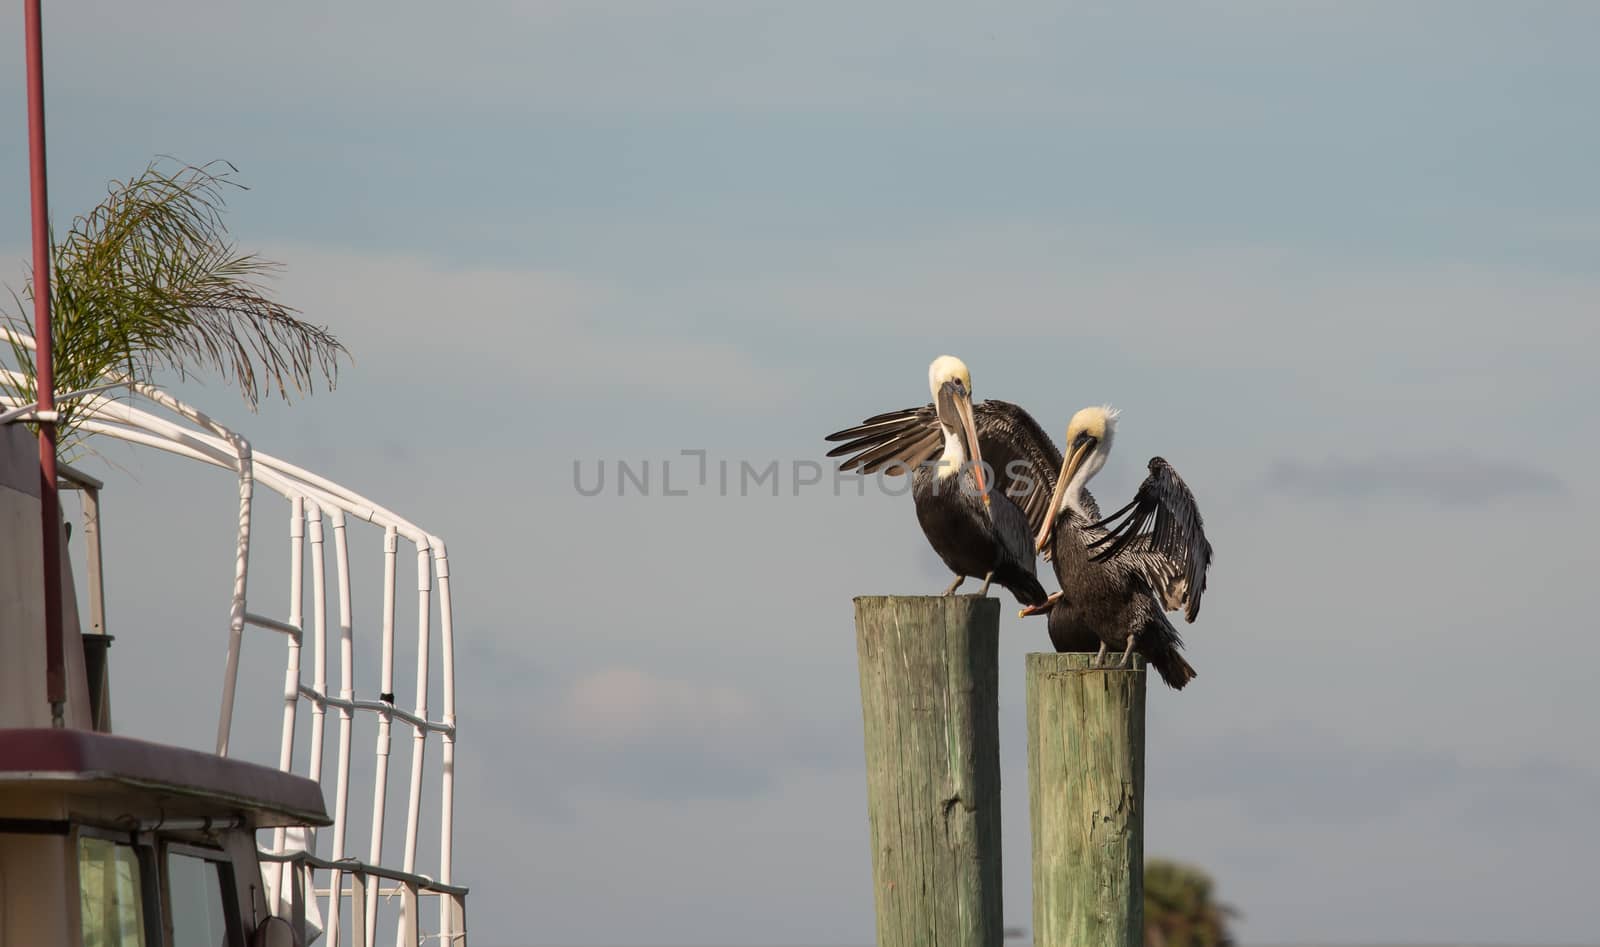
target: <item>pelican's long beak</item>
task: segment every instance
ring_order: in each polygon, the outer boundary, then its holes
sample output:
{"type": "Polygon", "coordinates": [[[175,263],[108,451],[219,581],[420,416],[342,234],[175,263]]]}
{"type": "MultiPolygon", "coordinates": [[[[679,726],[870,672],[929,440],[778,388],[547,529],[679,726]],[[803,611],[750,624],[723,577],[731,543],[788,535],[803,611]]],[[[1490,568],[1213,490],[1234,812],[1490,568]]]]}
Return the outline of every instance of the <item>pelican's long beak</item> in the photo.
{"type": "Polygon", "coordinates": [[[1042,527],[1036,542],[1036,551],[1043,551],[1051,538],[1062,500],[1070,482],[1097,442],[1091,438],[1083,443],[1076,451],[1072,451],[1065,459],[1050,502],[1044,526],[1042,527]]]}
{"type": "Polygon", "coordinates": [[[968,450],[974,466],[974,474],[983,502],[986,506],[991,502],[984,474],[984,467],[973,415],[970,395],[963,390],[959,390],[959,394],[955,399],[957,410],[968,441],[968,450]]]}

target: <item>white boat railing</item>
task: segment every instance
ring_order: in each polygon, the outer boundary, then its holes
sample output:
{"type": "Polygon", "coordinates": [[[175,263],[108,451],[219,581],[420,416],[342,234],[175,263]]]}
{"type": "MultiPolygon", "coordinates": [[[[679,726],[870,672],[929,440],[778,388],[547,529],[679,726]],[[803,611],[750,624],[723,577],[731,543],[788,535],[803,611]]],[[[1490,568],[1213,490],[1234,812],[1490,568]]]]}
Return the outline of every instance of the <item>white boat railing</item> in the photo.
{"type": "MultiPolygon", "coordinates": [[[[216,752],[228,756],[244,635],[247,627],[282,635],[287,641],[278,768],[324,783],[326,715],[331,707],[338,715],[332,836],[327,858],[316,855],[317,833],[307,826],[275,830],[271,846],[262,849],[271,910],[334,946],[375,947],[381,900],[379,887],[369,877],[399,881],[400,915],[397,919],[397,945],[436,939],[447,945],[465,945],[465,889],[453,883],[452,866],[456,723],[453,625],[448,561],[444,540],[347,488],[265,452],[200,411],[156,388],[110,378],[107,384],[73,394],[79,429],[232,471],[238,480],[238,533],[216,752]],[[383,530],[383,581],[380,635],[380,699],[357,699],[354,681],[355,641],[347,527],[354,520],[383,530]],[[252,520],[257,483],[283,497],[289,503],[289,610],[278,619],[252,606],[249,565],[257,535],[252,520]],[[346,851],[354,715],[372,714],[378,726],[369,851],[364,861],[346,851]],[[410,710],[394,706],[397,569],[401,541],[414,548],[416,565],[416,656],[414,702],[410,710]],[[404,841],[398,869],[383,864],[390,756],[395,724],[411,730],[412,740],[404,841]],[[440,742],[439,843],[436,878],[418,870],[426,747],[433,736],[440,742]],[[328,679],[327,533],[331,530],[339,678],[334,692],[328,679]],[[437,613],[442,706],[438,718],[429,717],[430,644],[437,613]],[[312,670],[310,684],[303,679],[305,551],[309,546],[312,670]],[[295,767],[296,721],[302,701],[310,706],[310,752],[302,770],[295,767]],[[425,894],[438,900],[438,931],[421,933],[418,898],[425,894]],[[341,908],[348,906],[354,928],[351,939],[341,937],[341,908]],[[142,400],[176,417],[169,419],[130,403],[142,400]],[[110,396],[112,390],[132,393],[127,402],[110,396]]],[[[30,407],[0,395],[0,418],[27,421],[30,407]]],[[[32,348],[32,339],[0,327],[0,333],[32,348]]],[[[15,382],[19,373],[0,370],[15,382]]]]}

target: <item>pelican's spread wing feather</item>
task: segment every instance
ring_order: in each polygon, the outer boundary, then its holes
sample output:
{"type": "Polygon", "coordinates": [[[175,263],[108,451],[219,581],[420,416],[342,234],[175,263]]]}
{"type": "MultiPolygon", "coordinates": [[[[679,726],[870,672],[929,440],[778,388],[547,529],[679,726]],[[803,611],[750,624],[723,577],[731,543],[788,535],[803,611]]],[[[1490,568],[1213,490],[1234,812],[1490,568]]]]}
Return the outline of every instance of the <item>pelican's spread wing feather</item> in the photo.
{"type": "Polygon", "coordinates": [[[1097,562],[1119,557],[1140,571],[1157,591],[1168,610],[1182,609],[1188,622],[1196,619],[1213,550],[1204,533],[1203,521],[1191,491],[1168,462],[1157,456],[1149,460],[1149,473],[1128,505],[1089,527],[1108,531],[1089,545],[1103,548],[1093,557],[1097,562]]]}
{"type": "Polygon", "coordinates": [[[828,452],[827,457],[846,457],[838,464],[841,471],[859,470],[862,474],[873,474],[882,470],[891,476],[905,473],[935,456],[943,440],[941,429],[933,404],[873,416],[853,427],[828,435],[826,440],[831,442],[846,441],[828,452]],[[894,461],[900,462],[892,467],[888,465],[894,461]]]}
{"type": "MultiPolygon", "coordinates": [[[[1034,534],[1041,530],[1049,514],[1048,505],[1062,461],[1061,453],[1039,425],[1024,409],[1013,403],[991,399],[973,404],[974,424],[992,491],[1010,497],[1023,511],[1034,534]]],[[[855,426],[826,436],[828,442],[846,442],[828,452],[827,457],[844,457],[839,466],[843,471],[858,470],[865,475],[881,472],[895,476],[937,457],[943,446],[943,433],[933,404],[876,415],[855,426]]]]}

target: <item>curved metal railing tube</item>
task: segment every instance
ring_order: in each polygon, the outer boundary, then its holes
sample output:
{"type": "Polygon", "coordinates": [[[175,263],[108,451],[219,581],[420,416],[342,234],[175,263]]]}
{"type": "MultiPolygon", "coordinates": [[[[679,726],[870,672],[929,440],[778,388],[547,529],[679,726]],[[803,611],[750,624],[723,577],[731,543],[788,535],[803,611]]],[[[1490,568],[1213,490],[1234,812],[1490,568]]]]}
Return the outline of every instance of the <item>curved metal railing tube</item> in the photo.
{"type": "MultiPolygon", "coordinates": [[[[324,530],[320,505],[313,502],[308,505],[308,527],[312,569],[313,661],[313,690],[317,695],[327,694],[327,653],[324,545],[324,530]]],[[[312,704],[312,718],[309,769],[309,777],[320,784],[323,771],[323,752],[326,706],[322,701],[314,700],[312,704]]]]}
{"type": "MultiPolygon", "coordinates": [[[[103,397],[91,403],[92,416],[81,421],[81,425],[86,431],[105,430],[100,427],[108,417],[115,423],[180,444],[206,454],[210,462],[237,472],[239,464],[237,451],[226,438],[210,432],[193,431],[174,422],[135,408],[126,403],[103,397]]],[[[120,438],[120,434],[112,430],[111,435],[120,438]]]]}
{"type": "MultiPolygon", "coordinates": [[[[423,720],[427,719],[428,677],[430,646],[432,564],[430,546],[424,541],[417,543],[418,637],[414,715],[423,720]]],[[[414,874],[420,813],[420,805],[427,733],[427,728],[413,724],[413,746],[408,797],[406,830],[402,871],[414,874]]],[[[415,899],[403,909],[410,918],[411,924],[415,924],[415,899]]]]}
{"type": "MultiPolygon", "coordinates": [[[[336,781],[335,821],[333,829],[332,859],[336,862],[344,858],[347,818],[351,746],[354,705],[353,622],[348,549],[344,513],[335,507],[330,516],[335,542],[336,573],[339,599],[340,657],[339,747],[336,781]]],[[[330,874],[326,935],[330,944],[338,944],[339,936],[342,872],[335,867],[330,874]]]]}
{"type": "Polygon", "coordinates": [[[80,429],[109,436],[137,445],[149,447],[176,455],[233,471],[235,466],[206,448],[194,446],[165,438],[159,435],[117,424],[90,420],[80,422],[80,429]]]}
{"type": "MultiPolygon", "coordinates": [[[[289,654],[286,662],[283,724],[280,748],[279,770],[293,773],[293,754],[296,718],[299,700],[301,641],[298,635],[288,638],[289,654]]],[[[305,520],[304,497],[296,496],[291,499],[290,538],[290,575],[289,618],[287,624],[299,630],[303,621],[303,550],[305,534],[305,520]]],[[[278,853],[285,850],[286,828],[280,827],[274,830],[273,850],[278,853]]],[[[282,862],[275,866],[278,876],[277,890],[282,891],[286,867],[282,862]]]]}
{"type": "MultiPolygon", "coordinates": [[[[38,401],[17,405],[0,413],[0,426],[18,420],[42,419],[41,414],[52,418],[59,417],[59,411],[43,412],[38,411],[38,401]]],[[[112,384],[99,385],[75,391],[56,394],[54,401],[58,406],[64,402],[92,396],[123,386],[127,383],[117,382],[112,384]]],[[[20,378],[25,376],[8,371],[7,375],[15,375],[20,378]]],[[[17,400],[9,397],[5,401],[10,402],[17,400]]]]}
{"type": "MultiPolygon", "coordinates": [[[[441,650],[442,720],[450,729],[441,736],[440,882],[447,885],[452,881],[454,769],[455,765],[455,678],[453,636],[453,614],[446,547],[442,541],[435,541],[434,548],[439,597],[441,650]]],[[[442,892],[439,897],[440,929],[446,932],[457,929],[452,909],[454,899],[442,892]]]]}
{"type": "Polygon", "coordinates": [[[222,702],[217,735],[217,755],[226,756],[228,751],[245,621],[251,517],[254,486],[250,445],[242,437],[232,436],[232,442],[238,457],[239,501],[239,527],[236,548],[235,574],[229,621],[229,641],[225,669],[222,702]]]}
{"type": "MultiPolygon", "coordinates": [[[[384,581],[381,656],[381,693],[387,701],[387,709],[379,710],[375,766],[374,802],[372,819],[369,864],[381,864],[388,778],[388,766],[392,745],[393,704],[396,699],[394,691],[394,646],[395,632],[398,542],[397,527],[392,524],[385,529],[384,544],[384,581]]],[[[378,893],[375,885],[367,890],[365,906],[365,943],[360,947],[374,947],[378,893]]]]}

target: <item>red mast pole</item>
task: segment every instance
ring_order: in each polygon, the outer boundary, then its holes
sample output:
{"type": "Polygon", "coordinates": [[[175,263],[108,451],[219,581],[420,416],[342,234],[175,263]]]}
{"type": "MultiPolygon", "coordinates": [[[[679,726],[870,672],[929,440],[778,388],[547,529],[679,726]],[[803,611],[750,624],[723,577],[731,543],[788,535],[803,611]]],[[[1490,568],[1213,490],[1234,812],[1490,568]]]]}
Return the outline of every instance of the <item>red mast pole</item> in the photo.
{"type": "Polygon", "coordinates": [[[59,504],[57,484],[57,432],[55,417],[51,313],[51,265],[48,223],[40,0],[24,0],[33,250],[34,335],[36,343],[36,397],[39,416],[40,502],[43,540],[44,594],[46,634],[47,693],[54,727],[64,726],[65,682],[62,621],[59,504]]]}

